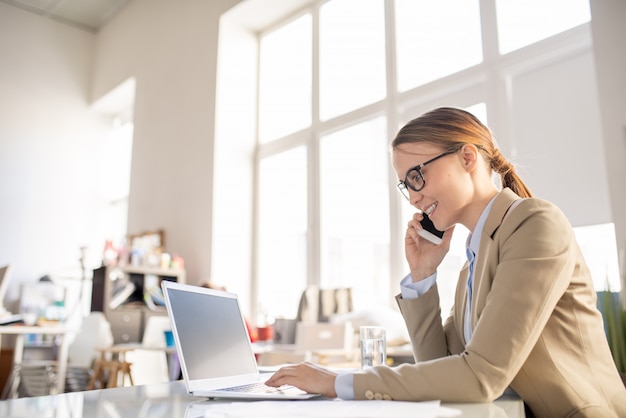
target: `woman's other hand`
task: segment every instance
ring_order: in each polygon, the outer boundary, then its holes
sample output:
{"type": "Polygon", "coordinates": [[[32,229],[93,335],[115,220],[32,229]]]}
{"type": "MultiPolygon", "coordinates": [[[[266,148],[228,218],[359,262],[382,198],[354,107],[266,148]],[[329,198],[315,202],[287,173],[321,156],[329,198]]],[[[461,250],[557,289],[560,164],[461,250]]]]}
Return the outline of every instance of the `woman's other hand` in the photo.
{"type": "Polygon", "coordinates": [[[329,398],[333,398],[337,397],[334,386],[337,374],[325,369],[310,363],[303,363],[295,365],[283,367],[273,374],[273,376],[265,382],[267,386],[278,387],[286,384],[294,386],[309,393],[317,393],[329,398]]]}

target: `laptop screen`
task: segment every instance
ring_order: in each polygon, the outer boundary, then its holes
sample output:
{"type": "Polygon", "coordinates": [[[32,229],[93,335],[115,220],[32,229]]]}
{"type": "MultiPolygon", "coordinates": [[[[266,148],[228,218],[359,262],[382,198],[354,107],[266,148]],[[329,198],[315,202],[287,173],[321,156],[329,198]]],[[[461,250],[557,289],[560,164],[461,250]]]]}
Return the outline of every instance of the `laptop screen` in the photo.
{"type": "Polygon", "coordinates": [[[199,293],[169,288],[168,292],[170,301],[171,317],[175,324],[175,331],[178,335],[183,365],[188,374],[188,379],[193,380],[224,377],[238,375],[256,373],[257,369],[255,360],[251,349],[247,332],[237,299],[234,294],[205,289],[199,293]]]}

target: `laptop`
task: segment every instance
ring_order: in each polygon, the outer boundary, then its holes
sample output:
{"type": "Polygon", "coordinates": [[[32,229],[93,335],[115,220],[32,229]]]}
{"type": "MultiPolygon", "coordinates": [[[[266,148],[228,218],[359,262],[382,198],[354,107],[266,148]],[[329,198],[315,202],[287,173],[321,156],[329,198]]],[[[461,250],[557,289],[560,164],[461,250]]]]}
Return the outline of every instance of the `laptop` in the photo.
{"type": "Polygon", "coordinates": [[[171,323],[176,349],[188,395],[215,398],[280,399],[309,399],[320,395],[307,393],[294,387],[273,388],[262,384],[270,377],[271,373],[260,373],[236,294],[202,287],[163,280],[161,284],[167,311],[171,323]]]}

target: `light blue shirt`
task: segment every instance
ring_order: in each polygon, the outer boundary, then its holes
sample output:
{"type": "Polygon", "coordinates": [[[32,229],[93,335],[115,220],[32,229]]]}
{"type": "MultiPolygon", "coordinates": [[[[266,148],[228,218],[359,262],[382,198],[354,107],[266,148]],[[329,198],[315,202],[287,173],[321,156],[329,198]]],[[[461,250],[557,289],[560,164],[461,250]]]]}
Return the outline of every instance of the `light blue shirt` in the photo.
{"type": "MultiPolygon", "coordinates": [[[[403,299],[414,299],[422,295],[432,288],[436,282],[437,274],[436,271],[434,274],[418,282],[413,282],[410,273],[400,281],[401,294],[403,299]]],[[[485,208],[478,221],[474,232],[469,234],[466,243],[468,252],[472,250],[474,257],[474,261],[478,256],[478,251],[483,228],[492,206],[495,199],[495,196],[485,208]]],[[[350,372],[338,374],[335,383],[335,390],[339,398],[346,400],[354,400],[354,374],[350,372]]],[[[466,341],[466,345],[470,341],[472,333],[471,324],[469,320],[471,316],[471,304],[467,302],[466,307],[464,326],[464,334],[466,341]]],[[[467,283],[469,287],[468,292],[470,292],[473,284],[471,281],[467,283]]],[[[468,259],[468,263],[473,261],[468,259]]]]}
{"type": "MultiPolygon", "coordinates": [[[[492,206],[495,199],[495,196],[488,204],[479,218],[476,226],[474,232],[468,235],[466,253],[468,257],[468,263],[473,264],[479,255],[478,252],[480,244],[480,238],[482,235],[483,228],[492,206]]],[[[472,308],[471,303],[466,303],[466,308],[464,324],[464,333],[466,344],[470,341],[472,335],[471,320],[470,322],[472,308]]],[[[472,273],[468,278],[468,294],[471,302],[471,298],[473,287],[473,265],[471,266],[472,273]]]]}

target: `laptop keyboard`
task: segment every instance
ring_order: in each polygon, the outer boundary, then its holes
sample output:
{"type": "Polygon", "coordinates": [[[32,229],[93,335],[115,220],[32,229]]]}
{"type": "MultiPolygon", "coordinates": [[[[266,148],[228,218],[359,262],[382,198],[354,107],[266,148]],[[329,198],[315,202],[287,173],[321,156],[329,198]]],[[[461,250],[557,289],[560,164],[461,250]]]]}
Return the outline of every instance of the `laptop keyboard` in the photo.
{"type": "Polygon", "coordinates": [[[293,389],[294,387],[289,385],[285,385],[278,387],[273,387],[265,385],[263,382],[253,383],[239,386],[231,387],[227,388],[219,389],[219,391],[232,392],[255,393],[279,393],[288,389],[293,389]]]}

